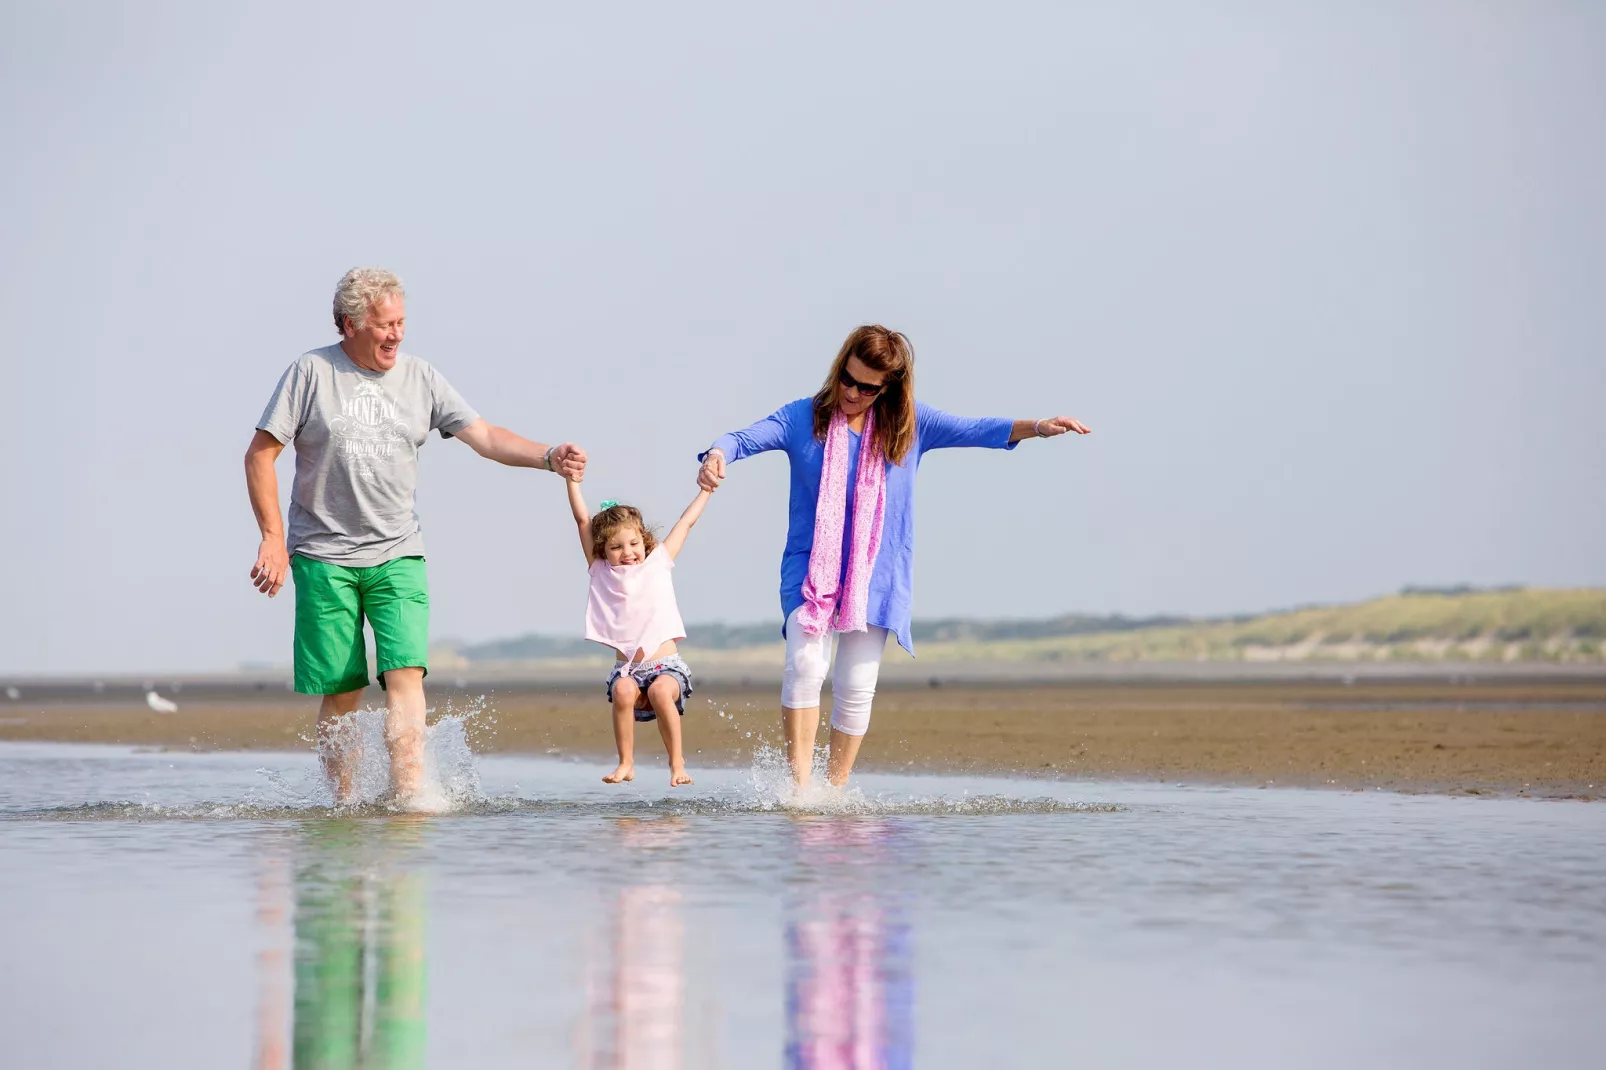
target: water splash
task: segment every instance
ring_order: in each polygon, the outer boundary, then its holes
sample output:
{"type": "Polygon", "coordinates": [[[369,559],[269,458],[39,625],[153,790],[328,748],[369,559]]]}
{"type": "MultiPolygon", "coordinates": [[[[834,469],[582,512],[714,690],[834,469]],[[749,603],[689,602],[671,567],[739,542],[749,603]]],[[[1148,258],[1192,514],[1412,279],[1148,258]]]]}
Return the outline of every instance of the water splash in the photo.
{"type": "MultiPolygon", "coordinates": [[[[1067,802],[1045,797],[1026,798],[991,794],[963,794],[868,792],[854,783],[842,789],[830,784],[826,775],[829,747],[822,742],[813,751],[809,785],[799,789],[793,780],[784,747],[770,742],[760,729],[755,740],[752,761],[738,790],[718,792],[714,799],[666,800],[655,805],[656,812],[668,814],[711,813],[787,813],[862,817],[938,814],[969,815],[1029,813],[1096,813],[1121,811],[1124,807],[1100,802],[1067,802]]],[[[753,703],[744,703],[740,712],[731,704],[707,702],[720,727],[743,739],[755,739],[755,732],[744,725],[741,714],[752,711],[753,703]]]]}
{"type": "MultiPolygon", "coordinates": [[[[438,816],[446,819],[518,815],[572,818],[654,818],[744,816],[815,816],[855,818],[1104,814],[1125,812],[1130,808],[1115,803],[1067,801],[1045,798],[1019,798],[1001,795],[923,796],[856,795],[847,791],[848,801],[836,806],[782,806],[742,794],[674,800],[627,799],[616,800],[538,799],[510,797],[478,799],[438,816]]],[[[208,802],[170,805],[132,802],[105,802],[13,811],[0,814],[0,820],[119,821],[291,821],[331,817],[332,812],[344,818],[398,818],[403,814],[382,804],[362,804],[331,811],[330,807],[208,802]]]]}
{"type": "MultiPolygon", "coordinates": [[[[362,709],[345,718],[331,743],[356,756],[355,797],[349,805],[336,807],[330,784],[316,765],[293,771],[258,767],[258,784],[231,800],[113,801],[9,811],[0,818],[75,820],[295,820],[319,817],[389,817],[406,811],[458,816],[522,814],[587,817],[755,815],[774,814],[855,817],[1109,813],[1126,809],[1116,804],[1000,794],[973,794],[954,778],[902,779],[902,790],[866,790],[857,783],[844,789],[831,786],[826,777],[827,747],[816,748],[809,787],[798,789],[793,783],[783,748],[765,741],[760,730],[751,764],[743,771],[715,777],[692,792],[679,789],[670,797],[650,795],[640,785],[634,790],[582,788],[559,777],[551,788],[539,783],[491,798],[485,793],[472,743],[486,733],[495,720],[483,696],[467,704],[450,704],[430,712],[434,721],[426,730],[424,791],[412,807],[398,807],[390,797],[389,759],[384,740],[384,708],[362,709]]],[[[715,708],[728,730],[745,736],[751,732],[729,708],[715,708]]]]}
{"type": "Polygon", "coordinates": [[[1048,797],[1025,798],[993,794],[929,794],[918,792],[868,792],[858,785],[839,787],[830,784],[826,776],[828,748],[822,744],[814,749],[809,785],[799,788],[795,783],[783,748],[763,743],[757,746],[745,780],[738,790],[711,798],[659,805],[664,813],[720,812],[725,813],[783,813],[830,816],[993,815],[1039,813],[1111,813],[1126,809],[1120,805],[1098,802],[1064,801],[1048,797]]]}
{"type": "MultiPolygon", "coordinates": [[[[469,727],[474,720],[485,715],[485,700],[483,696],[459,708],[450,702],[425,732],[423,784],[417,797],[404,806],[397,805],[391,796],[390,761],[385,732],[386,711],[382,708],[364,708],[339,719],[321,741],[331,752],[355,758],[354,791],[351,802],[338,808],[342,811],[371,808],[430,813],[447,813],[484,799],[474,755],[469,743],[469,727]]],[[[298,787],[284,777],[267,776],[280,792],[327,807],[336,806],[332,788],[320,772],[298,787]]]]}

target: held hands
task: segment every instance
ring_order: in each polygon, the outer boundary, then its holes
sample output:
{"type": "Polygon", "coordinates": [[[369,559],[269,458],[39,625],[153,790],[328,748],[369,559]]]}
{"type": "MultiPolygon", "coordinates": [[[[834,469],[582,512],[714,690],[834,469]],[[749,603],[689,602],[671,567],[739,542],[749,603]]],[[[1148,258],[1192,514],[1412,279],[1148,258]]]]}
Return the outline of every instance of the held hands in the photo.
{"type": "Polygon", "coordinates": [[[697,481],[699,487],[705,491],[714,492],[726,476],[726,460],[722,450],[714,449],[707,453],[706,457],[698,472],[697,481]]]}
{"type": "Polygon", "coordinates": [[[256,562],[251,571],[250,576],[254,587],[271,598],[276,595],[285,583],[289,569],[289,560],[285,542],[282,537],[267,537],[262,540],[256,562]]]}
{"type": "Polygon", "coordinates": [[[582,482],[587,458],[585,451],[578,445],[566,442],[552,449],[549,456],[552,471],[566,479],[576,482],[582,482]]]}
{"type": "Polygon", "coordinates": [[[1071,431],[1084,436],[1090,433],[1090,429],[1080,422],[1072,418],[1063,416],[1057,416],[1036,421],[1035,428],[1037,435],[1044,438],[1055,437],[1071,431]]]}

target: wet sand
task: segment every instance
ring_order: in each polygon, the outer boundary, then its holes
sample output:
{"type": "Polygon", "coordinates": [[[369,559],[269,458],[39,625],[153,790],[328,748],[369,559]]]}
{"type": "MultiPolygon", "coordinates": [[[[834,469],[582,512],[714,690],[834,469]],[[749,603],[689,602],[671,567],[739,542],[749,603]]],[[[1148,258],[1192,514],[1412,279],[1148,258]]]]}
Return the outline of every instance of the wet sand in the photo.
{"type": "MultiPolygon", "coordinates": [[[[1105,777],[1558,797],[1606,797],[1606,680],[1402,681],[1093,681],[1049,687],[957,686],[883,686],[860,761],[867,767],[952,772],[968,770],[1057,777],[1105,777]]],[[[159,715],[125,697],[66,697],[0,703],[0,739],[98,742],[200,749],[296,749],[309,746],[316,703],[280,692],[217,689],[177,695],[179,712],[159,715]]],[[[608,712],[596,686],[556,688],[506,688],[490,693],[468,725],[475,750],[569,754],[602,761],[612,752],[608,712]]],[[[774,689],[712,684],[696,689],[684,724],[691,765],[747,763],[757,744],[777,742],[778,714],[774,689]]],[[[430,695],[439,712],[476,708],[478,695],[441,687],[430,695]]],[[[638,759],[650,765],[662,762],[662,746],[651,724],[639,726],[638,759]]]]}

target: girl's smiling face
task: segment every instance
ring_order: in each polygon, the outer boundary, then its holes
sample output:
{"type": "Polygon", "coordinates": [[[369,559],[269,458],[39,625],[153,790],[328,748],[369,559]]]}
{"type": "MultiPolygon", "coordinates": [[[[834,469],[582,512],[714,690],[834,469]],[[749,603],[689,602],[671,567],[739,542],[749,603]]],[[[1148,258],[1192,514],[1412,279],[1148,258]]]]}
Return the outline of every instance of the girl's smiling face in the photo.
{"type": "Polygon", "coordinates": [[[610,566],[633,565],[642,563],[646,557],[645,544],[641,530],[634,526],[622,526],[608,536],[604,549],[605,560],[610,566]]]}

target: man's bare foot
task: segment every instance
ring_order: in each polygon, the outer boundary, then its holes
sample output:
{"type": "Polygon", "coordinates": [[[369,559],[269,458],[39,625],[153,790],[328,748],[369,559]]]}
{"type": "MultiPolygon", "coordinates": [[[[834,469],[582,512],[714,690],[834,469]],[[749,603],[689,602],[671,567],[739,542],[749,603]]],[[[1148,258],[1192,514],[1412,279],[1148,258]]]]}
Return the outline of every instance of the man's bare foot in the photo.
{"type": "Polygon", "coordinates": [[[671,768],[671,787],[675,787],[694,784],[692,777],[688,775],[683,767],[671,768]]]}
{"type": "Polygon", "coordinates": [[[620,763],[612,773],[602,778],[605,783],[614,784],[633,781],[634,777],[634,768],[633,763],[620,763]]]}

